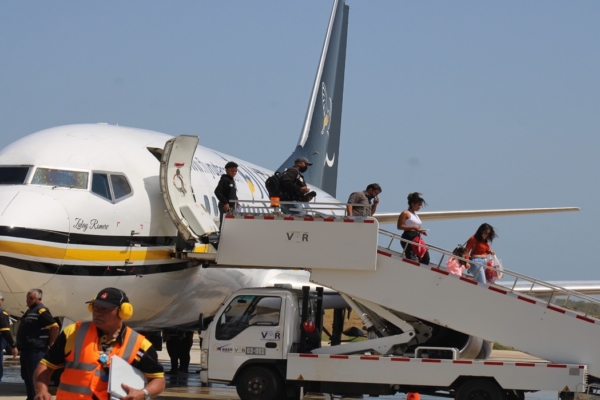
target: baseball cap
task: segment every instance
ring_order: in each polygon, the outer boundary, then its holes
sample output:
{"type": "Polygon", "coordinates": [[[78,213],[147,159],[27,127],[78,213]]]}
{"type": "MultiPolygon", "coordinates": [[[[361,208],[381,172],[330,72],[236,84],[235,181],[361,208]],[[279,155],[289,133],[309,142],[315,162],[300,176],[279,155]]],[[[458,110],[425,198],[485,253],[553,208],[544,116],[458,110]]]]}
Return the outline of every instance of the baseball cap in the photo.
{"type": "Polygon", "coordinates": [[[3,300],[3,297],[1,291],[0,294],[0,300],[3,300]]]}
{"type": "Polygon", "coordinates": [[[111,308],[119,306],[125,302],[129,302],[127,295],[122,290],[114,288],[106,288],[101,290],[98,294],[93,300],[86,302],[86,305],[90,303],[105,308],[111,308]]]}
{"type": "Polygon", "coordinates": [[[309,166],[313,164],[310,162],[309,161],[306,157],[298,157],[295,161],[295,163],[301,162],[305,162],[309,166]]]}

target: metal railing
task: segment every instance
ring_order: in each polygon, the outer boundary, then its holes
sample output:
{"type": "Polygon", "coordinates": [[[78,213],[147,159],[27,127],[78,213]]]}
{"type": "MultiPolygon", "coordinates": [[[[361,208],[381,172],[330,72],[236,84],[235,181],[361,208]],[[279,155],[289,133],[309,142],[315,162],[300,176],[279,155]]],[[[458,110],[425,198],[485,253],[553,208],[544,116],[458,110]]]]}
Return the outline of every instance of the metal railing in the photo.
{"type": "MultiPolygon", "coordinates": [[[[595,305],[596,307],[596,313],[600,312],[600,300],[594,297],[548,283],[507,269],[503,269],[504,279],[501,284],[497,283],[489,283],[509,290],[509,292],[532,295],[539,300],[545,301],[548,305],[553,304],[580,313],[585,316],[589,316],[595,305]],[[530,289],[517,292],[515,289],[518,282],[526,282],[530,289]],[[540,297],[540,294],[534,294],[540,291],[548,296],[540,297]],[[583,307],[573,307],[573,305],[579,305],[583,307]],[[505,277],[509,277],[508,281],[505,277]],[[584,304],[576,304],[580,302],[584,304]],[[564,299],[558,297],[564,297],[564,299]]],[[[446,256],[450,257],[473,264],[471,260],[456,256],[451,251],[429,244],[424,245],[404,239],[398,234],[380,229],[379,234],[385,236],[390,239],[386,249],[393,252],[392,246],[397,240],[403,250],[408,244],[427,248],[430,252],[430,258],[432,252],[441,254],[439,262],[429,264],[438,268],[445,268],[443,263],[446,256]]],[[[494,268],[483,264],[477,263],[473,263],[481,267],[478,273],[485,273],[485,271],[494,268]]],[[[404,255],[404,251],[396,252],[400,255],[404,255]]],[[[594,316],[598,318],[599,314],[594,316]]]]}
{"type": "Polygon", "coordinates": [[[366,207],[364,204],[357,204],[325,202],[318,202],[314,201],[310,202],[286,201],[277,200],[277,201],[264,199],[260,200],[250,200],[240,199],[231,201],[237,204],[235,212],[245,214],[282,214],[280,204],[294,206],[293,211],[311,216],[344,216],[347,205],[366,207]]]}

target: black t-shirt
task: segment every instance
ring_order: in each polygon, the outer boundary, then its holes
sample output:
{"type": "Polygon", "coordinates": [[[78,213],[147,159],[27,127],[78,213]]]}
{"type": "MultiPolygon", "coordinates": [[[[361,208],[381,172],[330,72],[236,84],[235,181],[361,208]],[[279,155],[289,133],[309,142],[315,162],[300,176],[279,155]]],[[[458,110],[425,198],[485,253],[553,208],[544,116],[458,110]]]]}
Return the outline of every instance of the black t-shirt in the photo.
{"type": "Polygon", "coordinates": [[[48,345],[49,328],[58,325],[54,320],[49,310],[41,303],[40,303],[27,310],[21,319],[18,331],[17,332],[17,345],[20,350],[30,348],[46,348],[48,345]]]}
{"type": "Polygon", "coordinates": [[[10,346],[9,350],[12,350],[12,347],[14,347],[14,341],[12,335],[10,331],[10,325],[9,314],[0,307],[0,340],[4,338],[9,346],[10,346]]]}
{"type": "Polygon", "coordinates": [[[307,186],[304,180],[303,176],[297,168],[293,167],[287,169],[283,174],[281,180],[280,185],[282,189],[282,199],[280,200],[288,201],[292,200],[297,201],[308,201],[300,189],[303,187],[307,186]]]}
{"type": "Polygon", "coordinates": [[[237,200],[237,189],[235,179],[226,174],[223,174],[214,192],[216,196],[219,201],[219,207],[222,208],[225,204],[229,203],[230,207],[234,207],[235,203],[231,202],[231,200],[237,200]]]}

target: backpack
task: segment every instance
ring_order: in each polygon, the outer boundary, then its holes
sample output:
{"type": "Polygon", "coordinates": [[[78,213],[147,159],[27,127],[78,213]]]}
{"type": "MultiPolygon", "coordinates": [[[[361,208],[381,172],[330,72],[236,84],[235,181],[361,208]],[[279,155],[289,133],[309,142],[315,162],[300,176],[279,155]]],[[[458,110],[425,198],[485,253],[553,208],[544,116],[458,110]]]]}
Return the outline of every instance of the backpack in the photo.
{"type": "Polygon", "coordinates": [[[281,172],[277,171],[273,174],[273,175],[267,178],[265,182],[265,187],[268,191],[269,197],[281,197],[280,183],[283,174],[281,172]]]}

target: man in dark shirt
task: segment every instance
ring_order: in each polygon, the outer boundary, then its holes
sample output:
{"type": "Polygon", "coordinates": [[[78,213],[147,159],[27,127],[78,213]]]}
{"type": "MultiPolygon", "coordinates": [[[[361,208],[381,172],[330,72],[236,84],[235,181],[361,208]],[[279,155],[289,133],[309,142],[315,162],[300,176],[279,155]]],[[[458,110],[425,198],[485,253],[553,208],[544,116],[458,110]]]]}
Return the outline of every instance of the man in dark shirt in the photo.
{"type": "Polygon", "coordinates": [[[237,193],[237,187],[234,179],[237,173],[238,164],[231,161],[225,165],[225,174],[222,175],[218,184],[214,192],[219,202],[218,206],[220,213],[220,227],[222,223],[224,214],[236,208],[236,203],[231,200],[238,200],[237,193]]]}
{"type": "Polygon", "coordinates": [[[378,195],[383,191],[378,183],[373,183],[368,185],[365,191],[359,192],[355,192],[350,195],[348,200],[347,211],[347,216],[371,216],[375,213],[379,200],[378,195]],[[353,204],[364,204],[364,206],[352,205],[353,204]]]}
{"type": "MultiPolygon", "coordinates": [[[[282,193],[281,198],[282,201],[304,202],[310,202],[317,193],[310,191],[306,184],[302,173],[306,171],[308,167],[312,165],[306,157],[300,157],[295,160],[294,166],[285,170],[281,178],[280,185],[282,193]]],[[[298,214],[302,213],[301,211],[294,209],[298,207],[294,204],[281,204],[281,209],[284,214],[298,214]]]]}
{"type": "Polygon", "coordinates": [[[17,334],[17,346],[20,351],[21,377],[25,382],[27,393],[27,400],[34,400],[35,395],[35,391],[33,379],[34,372],[38,364],[46,352],[55,341],[59,331],[59,326],[54,320],[50,312],[42,303],[42,291],[39,289],[31,289],[27,294],[26,299],[26,303],[29,308],[25,313],[21,319],[17,334]]]}
{"type": "Polygon", "coordinates": [[[12,335],[10,331],[10,325],[9,314],[5,312],[2,308],[3,303],[4,299],[0,292],[0,382],[2,381],[3,375],[3,368],[4,344],[5,342],[7,347],[10,351],[14,359],[18,355],[18,351],[15,345],[12,335]]]}

